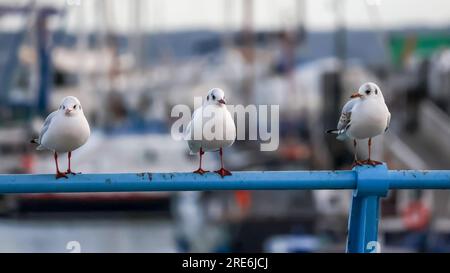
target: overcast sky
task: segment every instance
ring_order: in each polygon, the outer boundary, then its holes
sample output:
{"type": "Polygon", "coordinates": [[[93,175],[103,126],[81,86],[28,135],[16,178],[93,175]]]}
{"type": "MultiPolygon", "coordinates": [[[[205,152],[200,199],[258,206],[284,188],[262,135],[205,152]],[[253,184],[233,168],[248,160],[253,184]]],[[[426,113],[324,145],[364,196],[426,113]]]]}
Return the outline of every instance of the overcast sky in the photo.
{"type": "MultiPolygon", "coordinates": [[[[68,16],[65,26],[68,30],[85,29],[90,30],[104,26],[105,19],[109,28],[118,31],[127,32],[136,28],[136,22],[139,21],[142,29],[153,31],[161,31],[187,29],[213,29],[217,30],[241,28],[245,17],[243,11],[243,0],[37,0],[40,5],[45,3],[67,8],[68,16]],[[140,2],[139,14],[136,12],[135,3],[140,2]],[[106,17],[103,12],[108,9],[106,17]]],[[[253,23],[255,28],[262,29],[282,28],[294,23],[304,2],[304,18],[307,28],[315,30],[325,30],[333,29],[336,18],[336,2],[341,3],[346,24],[349,28],[372,28],[376,27],[391,28],[416,25],[437,26],[450,26],[450,0],[444,0],[253,0],[253,23]]],[[[18,3],[12,0],[0,0],[3,3],[18,3]]]]}

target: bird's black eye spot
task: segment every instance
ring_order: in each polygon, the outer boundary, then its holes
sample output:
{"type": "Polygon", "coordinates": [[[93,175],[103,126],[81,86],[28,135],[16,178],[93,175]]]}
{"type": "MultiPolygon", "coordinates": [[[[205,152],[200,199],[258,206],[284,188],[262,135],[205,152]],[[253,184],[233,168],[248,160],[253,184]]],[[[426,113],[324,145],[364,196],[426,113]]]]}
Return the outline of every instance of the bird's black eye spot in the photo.
{"type": "Polygon", "coordinates": [[[370,90],[366,90],[365,92],[368,96],[370,94],[370,90]]]}
{"type": "Polygon", "coordinates": [[[215,95],[212,95],[212,99],[215,100],[216,99],[215,95]]]}
{"type": "Polygon", "coordinates": [[[65,109],[65,106],[63,106],[63,109],[65,109]]]}
{"type": "Polygon", "coordinates": [[[74,104],[73,109],[76,109],[76,105],[75,106],[74,104]]]}
{"type": "Polygon", "coordinates": [[[207,101],[209,101],[209,94],[207,97],[207,101]]]}

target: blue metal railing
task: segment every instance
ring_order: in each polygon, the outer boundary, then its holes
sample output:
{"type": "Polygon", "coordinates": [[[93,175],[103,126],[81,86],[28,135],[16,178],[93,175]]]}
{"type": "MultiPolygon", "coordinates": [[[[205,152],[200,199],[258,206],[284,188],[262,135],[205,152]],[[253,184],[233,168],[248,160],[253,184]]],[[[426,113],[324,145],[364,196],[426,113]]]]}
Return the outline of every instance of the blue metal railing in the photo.
{"type": "Polygon", "coordinates": [[[73,192],[121,192],[144,191],[192,191],[215,190],[290,190],[353,189],[353,195],[349,218],[347,252],[371,252],[377,241],[379,213],[379,199],[386,196],[389,189],[450,189],[450,170],[438,171],[388,170],[385,164],[374,167],[370,166],[363,166],[347,171],[286,171],[234,172],[232,176],[222,178],[215,173],[208,173],[202,176],[191,173],[149,173],[127,174],[84,174],[72,176],[68,179],[62,179],[56,180],[53,175],[0,175],[0,193],[50,193],[73,192]]]}

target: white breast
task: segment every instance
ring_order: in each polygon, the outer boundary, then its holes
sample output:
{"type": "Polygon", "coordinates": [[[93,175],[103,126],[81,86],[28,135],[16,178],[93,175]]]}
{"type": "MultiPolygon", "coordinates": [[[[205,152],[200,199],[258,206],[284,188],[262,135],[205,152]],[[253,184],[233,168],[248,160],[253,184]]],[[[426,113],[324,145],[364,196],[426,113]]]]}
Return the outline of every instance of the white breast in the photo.
{"type": "Polygon", "coordinates": [[[352,109],[351,120],[351,124],[348,130],[347,129],[347,134],[352,138],[359,139],[363,139],[367,138],[374,137],[384,132],[387,126],[389,112],[386,105],[382,100],[369,99],[355,105],[356,106],[352,109]]]}
{"type": "Polygon", "coordinates": [[[54,117],[48,129],[44,135],[43,135],[41,144],[45,147],[53,151],[59,152],[61,153],[66,152],[73,151],[80,147],[87,142],[90,135],[90,130],[89,125],[86,119],[83,114],[68,117],[63,114],[59,115],[54,117]]]}
{"type": "Polygon", "coordinates": [[[201,147],[204,151],[213,151],[227,147],[233,144],[236,137],[236,129],[234,121],[230,113],[224,106],[209,105],[198,109],[194,112],[192,121],[188,126],[188,131],[186,132],[190,137],[188,144],[192,153],[198,153],[201,147]],[[207,115],[213,112],[213,115],[207,115]],[[197,127],[198,133],[195,132],[197,127]]]}

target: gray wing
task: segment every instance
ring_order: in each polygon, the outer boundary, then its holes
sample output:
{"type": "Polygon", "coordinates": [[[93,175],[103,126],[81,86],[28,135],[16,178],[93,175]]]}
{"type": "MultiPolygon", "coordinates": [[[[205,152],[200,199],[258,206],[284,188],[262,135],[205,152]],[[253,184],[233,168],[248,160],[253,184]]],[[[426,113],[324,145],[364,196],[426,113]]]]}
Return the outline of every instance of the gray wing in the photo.
{"type": "Polygon", "coordinates": [[[391,113],[389,113],[387,119],[387,124],[384,132],[385,132],[389,129],[391,118],[391,113]]]}
{"type": "Polygon", "coordinates": [[[345,132],[346,128],[350,127],[352,110],[356,103],[358,99],[352,99],[345,104],[342,110],[340,118],[338,123],[337,128],[338,129],[340,134],[345,132]]]}
{"type": "Polygon", "coordinates": [[[190,135],[192,134],[191,129],[194,118],[200,113],[201,109],[199,108],[200,109],[196,109],[192,115],[191,120],[186,127],[185,132],[184,130],[184,135],[186,140],[191,140],[192,136],[190,135]]]}
{"type": "Polygon", "coordinates": [[[55,112],[50,113],[45,120],[40,133],[39,136],[38,140],[38,144],[42,144],[41,143],[42,138],[48,129],[51,123],[53,118],[57,113],[57,111],[53,111],[55,112]]]}
{"type": "Polygon", "coordinates": [[[195,110],[192,116],[192,119],[187,126],[185,132],[185,138],[187,141],[188,146],[191,154],[195,154],[198,153],[201,147],[200,145],[200,141],[194,140],[193,137],[193,132],[190,130],[193,130],[192,126],[193,121],[197,115],[201,114],[201,108],[200,108],[196,110],[195,110]]]}

